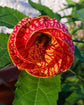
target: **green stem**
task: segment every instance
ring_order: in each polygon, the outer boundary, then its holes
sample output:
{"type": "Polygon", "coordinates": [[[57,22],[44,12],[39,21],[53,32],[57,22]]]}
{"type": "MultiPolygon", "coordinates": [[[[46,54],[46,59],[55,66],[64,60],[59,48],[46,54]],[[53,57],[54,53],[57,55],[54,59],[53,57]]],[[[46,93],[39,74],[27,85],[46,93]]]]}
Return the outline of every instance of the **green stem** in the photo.
{"type": "Polygon", "coordinates": [[[74,40],[72,41],[75,42],[84,43],[84,41],[74,40]]]}
{"type": "Polygon", "coordinates": [[[74,72],[74,71],[70,69],[68,70],[76,76],[83,81],[84,81],[84,78],[83,78],[79,75],[74,72]]]}
{"type": "Polygon", "coordinates": [[[41,0],[39,0],[39,4],[41,4],[41,0]]]}

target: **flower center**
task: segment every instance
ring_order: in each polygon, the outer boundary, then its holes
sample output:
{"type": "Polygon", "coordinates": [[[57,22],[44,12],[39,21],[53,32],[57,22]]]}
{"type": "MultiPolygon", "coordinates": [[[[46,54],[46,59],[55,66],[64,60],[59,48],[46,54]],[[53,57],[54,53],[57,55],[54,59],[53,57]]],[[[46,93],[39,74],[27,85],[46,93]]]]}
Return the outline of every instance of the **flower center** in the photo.
{"type": "Polygon", "coordinates": [[[51,40],[51,36],[44,33],[39,33],[39,34],[31,46],[28,52],[28,60],[33,63],[36,63],[46,60],[44,59],[47,46],[50,44],[51,40]]]}

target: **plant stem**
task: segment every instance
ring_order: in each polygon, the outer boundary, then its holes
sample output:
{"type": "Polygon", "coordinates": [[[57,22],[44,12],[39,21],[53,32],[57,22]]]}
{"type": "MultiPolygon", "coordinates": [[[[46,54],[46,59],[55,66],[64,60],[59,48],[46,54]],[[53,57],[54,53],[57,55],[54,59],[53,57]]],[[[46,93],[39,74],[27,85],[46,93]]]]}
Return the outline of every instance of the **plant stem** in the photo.
{"type": "Polygon", "coordinates": [[[84,41],[74,40],[72,41],[75,42],[84,43],[84,41]]]}
{"type": "Polygon", "coordinates": [[[39,0],[39,4],[41,4],[41,0],[39,0]]]}
{"type": "Polygon", "coordinates": [[[74,72],[74,71],[70,69],[68,70],[76,76],[83,81],[84,81],[84,78],[83,78],[79,75],[74,72]]]}
{"type": "Polygon", "coordinates": [[[13,92],[14,92],[14,88],[11,86],[6,82],[0,78],[0,82],[1,82],[6,86],[13,92]]]}

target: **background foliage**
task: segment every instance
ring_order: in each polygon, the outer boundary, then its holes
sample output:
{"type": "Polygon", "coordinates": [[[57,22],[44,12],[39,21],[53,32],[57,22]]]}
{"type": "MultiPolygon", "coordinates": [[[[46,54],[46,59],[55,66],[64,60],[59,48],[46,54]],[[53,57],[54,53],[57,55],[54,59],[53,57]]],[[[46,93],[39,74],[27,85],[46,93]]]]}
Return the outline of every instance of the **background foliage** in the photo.
{"type": "MultiPolygon", "coordinates": [[[[40,12],[40,15],[46,15],[50,17],[51,18],[57,18],[58,21],[62,21],[60,20],[66,18],[67,20],[66,24],[70,33],[71,33],[75,46],[75,59],[71,68],[67,71],[56,76],[52,78],[43,78],[45,79],[33,77],[29,75],[24,71],[22,71],[16,84],[17,87],[15,93],[16,93],[13,105],[18,105],[19,102],[20,104],[21,105],[62,105],[84,105],[84,0],[80,0],[79,3],[76,3],[71,0],[66,0],[68,4],[67,5],[63,4],[65,5],[65,9],[61,10],[62,11],[66,9],[72,8],[72,11],[70,15],[64,16],[59,15],[61,14],[55,13],[47,7],[40,4],[40,1],[38,4],[33,2],[30,0],[28,0],[31,6],[36,9],[40,12]],[[61,79],[60,77],[61,74],[61,79]]],[[[5,26],[9,28],[14,28],[15,25],[23,18],[27,17],[27,16],[17,10],[6,7],[0,7],[0,26],[5,26]]],[[[8,54],[7,47],[7,42],[9,35],[9,34],[0,33],[0,68],[3,70],[4,67],[9,66],[9,64],[13,64],[12,63],[8,54]]],[[[2,104],[0,104],[0,105],[4,105],[2,104]]]]}

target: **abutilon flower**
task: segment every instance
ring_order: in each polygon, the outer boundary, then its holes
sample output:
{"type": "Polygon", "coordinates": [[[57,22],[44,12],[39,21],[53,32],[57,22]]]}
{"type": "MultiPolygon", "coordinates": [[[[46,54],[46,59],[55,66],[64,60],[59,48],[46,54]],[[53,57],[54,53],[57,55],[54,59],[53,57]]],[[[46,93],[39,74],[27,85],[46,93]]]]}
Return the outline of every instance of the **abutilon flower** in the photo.
{"type": "Polygon", "coordinates": [[[65,25],[59,22],[58,22],[56,18],[52,19],[51,19],[47,16],[43,16],[39,17],[34,17],[30,18],[28,17],[23,19],[15,26],[13,31],[9,38],[8,44],[8,48],[9,54],[13,62],[18,68],[20,70],[25,70],[30,74],[34,76],[41,77],[50,77],[54,76],[59,73],[65,71],[72,65],[74,57],[74,46],[72,40],[72,38],[65,25]]]}

